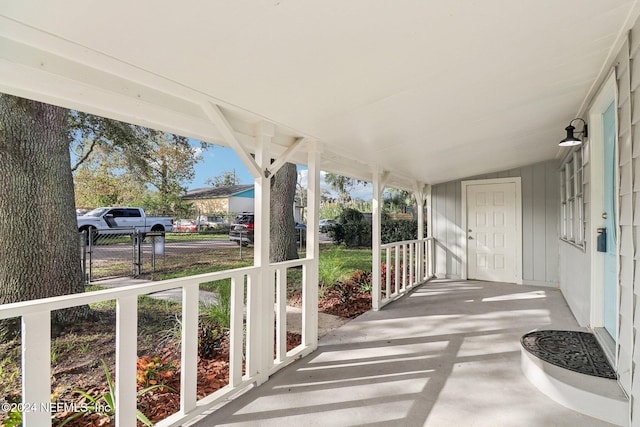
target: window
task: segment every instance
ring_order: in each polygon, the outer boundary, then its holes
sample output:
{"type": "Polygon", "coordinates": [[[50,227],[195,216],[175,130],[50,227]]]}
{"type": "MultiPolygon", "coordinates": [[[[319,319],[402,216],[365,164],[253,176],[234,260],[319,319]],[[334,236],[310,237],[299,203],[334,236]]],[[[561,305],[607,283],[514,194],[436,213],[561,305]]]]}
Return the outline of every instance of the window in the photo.
{"type": "Polygon", "coordinates": [[[580,247],[584,249],[585,245],[585,228],[583,182],[583,166],[582,147],[577,147],[566,159],[560,169],[561,221],[561,239],[580,247]]]}

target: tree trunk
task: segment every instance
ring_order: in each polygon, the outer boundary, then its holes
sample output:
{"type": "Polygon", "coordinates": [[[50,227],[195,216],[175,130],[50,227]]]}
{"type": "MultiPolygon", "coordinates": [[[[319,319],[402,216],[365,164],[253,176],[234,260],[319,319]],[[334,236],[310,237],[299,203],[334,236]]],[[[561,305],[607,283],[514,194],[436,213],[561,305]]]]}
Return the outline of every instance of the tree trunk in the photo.
{"type": "MultiPolygon", "coordinates": [[[[0,175],[3,181],[0,187],[0,304],[36,299],[84,291],[80,259],[80,248],[75,213],[74,192],[69,153],[69,135],[66,109],[6,95],[0,93],[0,175]]],[[[90,311],[87,306],[53,313],[54,323],[72,322],[88,316],[90,311]]],[[[6,335],[8,326],[0,324],[0,335],[6,335]]]]}
{"type": "Polygon", "coordinates": [[[296,245],[296,237],[295,222],[293,212],[293,208],[296,191],[297,175],[296,165],[291,163],[286,163],[274,176],[271,181],[271,200],[270,211],[271,215],[270,228],[270,258],[271,262],[279,262],[294,259],[298,259],[298,255],[296,245]]]}

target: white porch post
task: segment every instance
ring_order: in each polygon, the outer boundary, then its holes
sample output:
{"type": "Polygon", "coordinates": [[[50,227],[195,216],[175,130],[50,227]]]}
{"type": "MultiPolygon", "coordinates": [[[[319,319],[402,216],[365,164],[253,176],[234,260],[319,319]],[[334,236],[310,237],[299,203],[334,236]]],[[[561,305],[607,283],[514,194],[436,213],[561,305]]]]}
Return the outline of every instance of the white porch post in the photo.
{"type": "Polygon", "coordinates": [[[318,336],[318,299],[319,255],[319,215],[320,193],[320,162],[321,154],[317,141],[309,141],[307,145],[308,153],[308,177],[307,200],[306,258],[313,260],[305,269],[305,274],[303,278],[303,298],[304,314],[302,328],[302,342],[304,346],[309,346],[313,349],[317,348],[318,336]]]}
{"type": "Polygon", "coordinates": [[[424,198],[425,193],[423,184],[416,183],[414,194],[417,204],[417,237],[420,242],[417,246],[418,253],[416,254],[418,262],[416,275],[419,283],[423,281],[425,274],[424,262],[425,256],[425,249],[424,245],[421,241],[424,237],[424,198]]]}
{"type": "Polygon", "coordinates": [[[427,274],[429,278],[435,277],[435,249],[433,235],[433,222],[432,199],[432,186],[427,184],[425,198],[427,214],[427,224],[426,233],[427,237],[433,238],[429,242],[427,246],[429,249],[428,260],[428,269],[427,274]]]}
{"type": "MultiPolygon", "coordinates": [[[[262,174],[255,179],[254,221],[255,225],[254,240],[254,265],[261,268],[259,273],[252,278],[249,290],[249,307],[248,314],[249,332],[247,370],[250,376],[256,375],[257,383],[261,384],[268,379],[268,370],[273,361],[274,312],[273,305],[274,301],[273,292],[274,281],[269,278],[270,188],[270,174],[262,174]]],[[[271,158],[270,145],[276,128],[271,124],[263,122],[256,127],[256,136],[257,150],[255,154],[255,160],[261,170],[265,170],[269,166],[271,158]]]]}
{"type": "MultiPolygon", "coordinates": [[[[381,240],[381,211],[382,193],[384,189],[384,181],[381,176],[379,167],[377,165],[373,167],[373,189],[372,212],[372,289],[372,307],[374,311],[380,310],[381,292],[381,240]]],[[[389,286],[386,290],[389,291],[389,286]]]]}

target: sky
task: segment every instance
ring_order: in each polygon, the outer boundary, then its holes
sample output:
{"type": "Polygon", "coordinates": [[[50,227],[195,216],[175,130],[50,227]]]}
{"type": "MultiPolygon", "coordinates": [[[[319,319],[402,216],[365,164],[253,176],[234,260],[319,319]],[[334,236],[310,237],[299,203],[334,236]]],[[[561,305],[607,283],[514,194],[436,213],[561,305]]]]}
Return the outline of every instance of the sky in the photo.
{"type": "MultiPolygon", "coordinates": [[[[235,171],[240,180],[240,184],[253,184],[253,178],[244,164],[231,148],[217,145],[209,145],[205,150],[200,150],[200,144],[195,141],[191,141],[192,145],[198,148],[201,157],[201,161],[196,164],[194,180],[186,186],[188,190],[208,187],[205,181],[220,174],[225,171],[235,171]]],[[[356,186],[351,193],[352,198],[356,198],[366,200],[372,200],[372,184],[356,186]]],[[[307,178],[307,171],[306,166],[298,166],[298,170],[301,177],[301,184],[306,188],[307,178]]],[[[324,172],[321,172],[321,189],[331,190],[328,185],[324,182],[324,172]]]]}

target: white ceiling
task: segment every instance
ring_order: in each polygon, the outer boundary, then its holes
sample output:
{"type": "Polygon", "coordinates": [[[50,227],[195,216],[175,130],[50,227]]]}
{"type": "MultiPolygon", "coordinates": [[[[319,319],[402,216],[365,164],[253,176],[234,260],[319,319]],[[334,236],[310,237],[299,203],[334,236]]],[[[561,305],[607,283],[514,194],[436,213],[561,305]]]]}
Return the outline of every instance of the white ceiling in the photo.
{"type": "Polygon", "coordinates": [[[639,14],[636,0],[483,0],[435,1],[421,0],[319,0],[113,1],[68,0],[62,3],[31,0],[2,0],[0,12],[0,91],[42,100],[142,124],[149,124],[205,140],[222,142],[201,107],[204,99],[220,105],[239,134],[252,134],[251,125],[262,118],[277,125],[280,145],[286,146],[296,137],[314,137],[325,147],[323,168],[361,176],[374,165],[391,172],[399,182],[436,183],[553,159],[559,154],[557,143],[570,120],[580,114],[620,48],[625,33],[639,14]]]}

